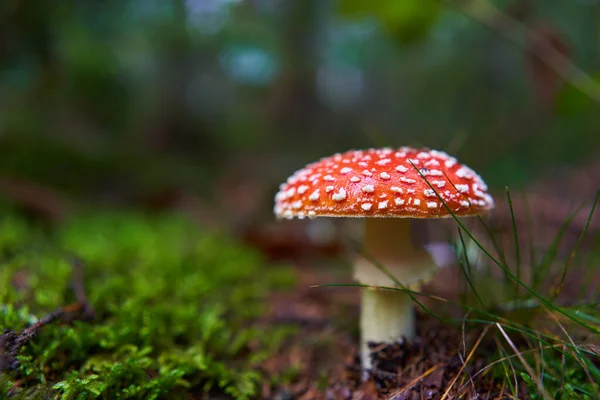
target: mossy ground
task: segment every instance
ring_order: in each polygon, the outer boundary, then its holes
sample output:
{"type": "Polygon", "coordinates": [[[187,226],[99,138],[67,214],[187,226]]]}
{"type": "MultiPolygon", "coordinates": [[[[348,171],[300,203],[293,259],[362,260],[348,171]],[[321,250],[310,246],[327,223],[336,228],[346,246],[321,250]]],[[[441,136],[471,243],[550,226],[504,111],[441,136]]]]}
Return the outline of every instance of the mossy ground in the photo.
{"type": "Polygon", "coordinates": [[[84,264],[84,285],[88,300],[94,311],[94,318],[47,325],[19,352],[17,368],[4,373],[0,379],[0,398],[12,393],[14,398],[41,399],[126,399],[191,398],[204,392],[217,391],[235,398],[249,398],[257,395],[265,378],[257,367],[294,329],[288,326],[264,326],[257,322],[265,309],[267,295],[276,289],[288,287],[294,281],[291,271],[285,267],[269,265],[257,252],[241,247],[222,237],[207,233],[182,218],[173,215],[153,217],[128,213],[98,213],[72,218],[50,233],[32,227],[16,217],[0,218],[0,329],[20,330],[52,311],[74,302],[75,296],[70,285],[73,268],[69,256],[74,253],[84,264]]]}
{"type": "MultiPolygon", "coordinates": [[[[178,216],[96,211],[92,214],[80,214],[51,229],[33,226],[16,217],[0,217],[0,330],[20,331],[60,308],[79,303],[81,295],[72,280],[79,270],[73,260],[83,261],[83,287],[94,313],[72,313],[43,327],[18,353],[16,366],[8,369],[2,358],[2,334],[0,348],[0,398],[29,399],[198,399],[209,393],[216,398],[294,398],[300,400],[319,398],[388,398],[393,394],[440,397],[446,392],[464,398],[598,399],[600,376],[596,344],[599,321],[597,302],[553,302],[552,293],[536,287],[536,295],[523,298],[518,308],[498,309],[469,300],[459,291],[448,299],[420,296],[436,313],[442,300],[467,312],[454,318],[420,312],[419,342],[411,347],[377,348],[378,366],[365,383],[361,379],[357,354],[358,288],[316,288],[312,285],[351,280],[349,273],[328,275],[320,262],[311,262],[313,272],[303,266],[293,273],[289,268],[267,262],[258,252],[206,231],[178,216]],[[544,309],[537,296],[552,302],[544,309]]],[[[464,270],[469,271],[470,294],[489,292],[493,282],[502,284],[488,268],[471,269],[464,253],[464,270]]],[[[541,270],[555,282],[564,269],[541,270]]],[[[514,282],[508,280],[506,293],[515,293],[514,282]]],[[[590,258],[584,264],[596,265],[597,257],[590,258]]],[[[448,277],[439,280],[446,285],[448,277]]]]}

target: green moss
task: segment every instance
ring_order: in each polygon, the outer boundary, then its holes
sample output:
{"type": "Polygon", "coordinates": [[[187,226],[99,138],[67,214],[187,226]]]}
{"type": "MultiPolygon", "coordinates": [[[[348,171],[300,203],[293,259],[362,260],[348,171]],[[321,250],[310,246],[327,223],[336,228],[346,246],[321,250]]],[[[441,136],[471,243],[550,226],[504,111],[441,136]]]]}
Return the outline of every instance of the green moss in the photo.
{"type": "Polygon", "coordinates": [[[0,382],[0,397],[5,396],[13,381],[22,378],[21,394],[27,398],[36,396],[67,399],[189,398],[189,393],[220,390],[236,398],[255,397],[263,378],[256,366],[292,332],[290,327],[264,327],[256,322],[265,309],[267,295],[273,288],[285,288],[293,279],[288,269],[266,264],[259,254],[221,237],[200,232],[197,227],[176,216],[146,217],[140,215],[104,214],[73,219],[49,237],[43,238],[17,219],[0,219],[0,329],[22,329],[42,315],[76,300],[70,287],[72,269],[65,252],[74,252],[85,262],[85,286],[88,298],[96,313],[95,321],[77,321],[72,324],[53,324],[46,327],[19,354],[20,367],[0,382]]]}

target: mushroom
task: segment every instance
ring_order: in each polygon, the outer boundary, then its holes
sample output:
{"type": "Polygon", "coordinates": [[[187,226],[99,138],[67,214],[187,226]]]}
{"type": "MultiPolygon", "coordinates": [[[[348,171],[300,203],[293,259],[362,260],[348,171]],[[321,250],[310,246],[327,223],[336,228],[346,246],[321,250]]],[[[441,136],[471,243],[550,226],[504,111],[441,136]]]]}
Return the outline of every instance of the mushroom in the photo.
{"type": "Polygon", "coordinates": [[[379,287],[401,286],[415,290],[434,273],[437,267],[426,250],[413,245],[410,233],[410,218],[446,218],[452,215],[448,209],[456,216],[474,215],[494,207],[494,203],[483,180],[474,171],[443,152],[433,150],[402,147],[397,149],[385,148],[381,149],[353,150],[322,159],[296,172],[281,187],[275,198],[274,214],[279,218],[352,217],[365,219],[364,252],[371,258],[359,257],[354,261],[354,279],[366,286],[362,293],[361,316],[361,353],[362,365],[365,370],[372,368],[368,342],[392,343],[403,339],[412,340],[415,335],[415,321],[414,308],[410,297],[405,291],[384,289],[379,287]],[[395,279],[375,266],[370,259],[380,263],[395,279]]]}

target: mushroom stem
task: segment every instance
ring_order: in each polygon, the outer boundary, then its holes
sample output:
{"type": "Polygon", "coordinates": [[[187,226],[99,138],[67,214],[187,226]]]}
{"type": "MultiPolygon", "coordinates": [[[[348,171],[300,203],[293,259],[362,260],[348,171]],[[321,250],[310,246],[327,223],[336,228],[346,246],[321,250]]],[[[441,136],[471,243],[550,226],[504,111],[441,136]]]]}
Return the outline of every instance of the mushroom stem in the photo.
{"type": "Polygon", "coordinates": [[[361,362],[363,370],[370,370],[372,366],[368,342],[377,342],[392,343],[401,340],[403,337],[409,340],[413,339],[415,334],[415,320],[414,309],[411,298],[407,294],[397,291],[369,287],[364,289],[362,295],[360,328],[361,330],[361,362]]]}
{"type": "MultiPolygon", "coordinates": [[[[354,278],[360,283],[372,286],[384,286],[391,287],[404,286],[413,290],[418,289],[421,283],[429,279],[436,267],[427,252],[414,246],[410,235],[411,223],[409,219],[368,218],[365,222],[364,250],[369,259],[360,256],[355,262],[354,278]],[[379,269],[371,259],[383,266],[386,272],[379,269]],[[391,280],[389,273],[395,278],[391,280]]],[[[413,340],[415,333],[415,317],[411,297],[406,292],[373,288],[366,288],[363,292],[361,315],[361,359],[364,370],[372,367],[368,342],[392,343],[404,339],[413,340]]]]}

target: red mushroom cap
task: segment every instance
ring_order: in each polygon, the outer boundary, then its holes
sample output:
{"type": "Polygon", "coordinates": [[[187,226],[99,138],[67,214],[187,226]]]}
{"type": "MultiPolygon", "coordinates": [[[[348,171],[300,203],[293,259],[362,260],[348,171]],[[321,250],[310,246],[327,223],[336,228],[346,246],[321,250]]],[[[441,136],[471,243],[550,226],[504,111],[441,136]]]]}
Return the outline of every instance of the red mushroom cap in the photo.
{"type": "Polygon", "coordinates": [[[296,172],[282,185],[275,198],[274,214],[281,218],[329,216],[327,217],[387,217],[410,218],[442,218],[452,216],[439,199],[441,198],[456,216],[473,215],[494,207],[494,201],[488,193],[486,184],[474,171],[443,152],[433,150],[402,147],[398,149],[385,148],[381,149],[354,150],[324,158],[296,172]]]}

